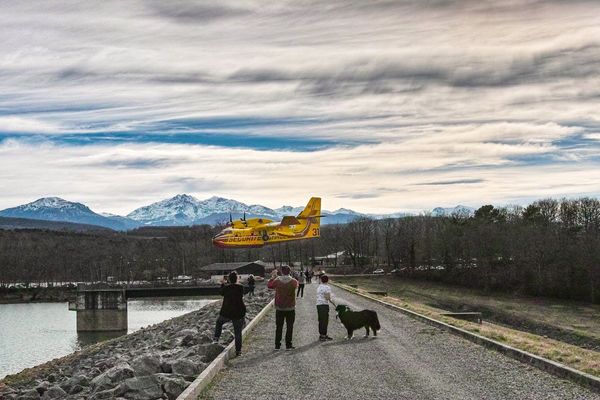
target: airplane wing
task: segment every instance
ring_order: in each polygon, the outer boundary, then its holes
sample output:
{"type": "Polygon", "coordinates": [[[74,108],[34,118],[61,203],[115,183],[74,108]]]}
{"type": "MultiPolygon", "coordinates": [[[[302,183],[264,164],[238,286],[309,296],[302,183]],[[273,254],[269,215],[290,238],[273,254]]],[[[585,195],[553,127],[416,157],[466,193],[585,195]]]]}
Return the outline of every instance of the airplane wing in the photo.
{"type": "Polygon", "coordinates": [[[280,221],[280,226],[285,226],[296,225],[300,224],[299,220],[296,217],[292,216],[284,216],[281,222],[280,221]]]}

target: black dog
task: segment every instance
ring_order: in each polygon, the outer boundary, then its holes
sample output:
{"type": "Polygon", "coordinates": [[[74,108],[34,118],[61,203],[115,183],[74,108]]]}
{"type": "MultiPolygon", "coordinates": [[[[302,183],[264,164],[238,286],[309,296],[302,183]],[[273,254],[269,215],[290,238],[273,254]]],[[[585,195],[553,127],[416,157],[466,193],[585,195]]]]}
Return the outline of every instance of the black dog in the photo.
{"type": "Polygon", "coordinates": [[[369,337],[370,329],[374,330],[372,335],[377,336],[377,330],[381,329],[381,328],[376,311],[368,310],[359,311],[357,312],[351,311],[349,307],[345,305],[337,305],[336,308],[337,315],[347,330],[348,334],[347,339],[352,339],[354,330],[364,327],[366,331],[365,337],[369,337]]]}

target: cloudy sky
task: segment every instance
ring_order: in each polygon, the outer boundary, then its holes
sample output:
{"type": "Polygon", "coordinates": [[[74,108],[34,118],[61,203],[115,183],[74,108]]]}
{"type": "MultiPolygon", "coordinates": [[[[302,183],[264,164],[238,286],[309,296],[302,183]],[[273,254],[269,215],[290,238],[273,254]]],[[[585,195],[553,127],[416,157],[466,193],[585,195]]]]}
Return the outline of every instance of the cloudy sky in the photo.
{"type": "Polygon", "coordinates": [[[52,195],[85,203],[97,211],[119,213],[183,192],[202,198],[218,195],[267,206],[302,205],[310,195],[322,195],[324,208],[346,207],[366,212],[420,210],[439,206],[495,204],[524,204],[542,197],[600,196],[600,3],[596,1],[521,0],[276,1],[217,1],[0,2],[0,209],[52,195]]]}

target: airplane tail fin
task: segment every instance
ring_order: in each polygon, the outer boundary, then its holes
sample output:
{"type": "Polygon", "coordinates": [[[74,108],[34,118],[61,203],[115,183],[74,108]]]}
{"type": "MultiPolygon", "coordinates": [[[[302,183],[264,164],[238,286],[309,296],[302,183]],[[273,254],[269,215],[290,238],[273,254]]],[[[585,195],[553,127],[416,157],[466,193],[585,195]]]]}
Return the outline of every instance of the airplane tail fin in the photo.
{"type": "Polygon", "coordinates": [[[297,218],[301,220],[306,219],[309,225],[309,230],[308,235],[311,237],[320,237],[320,228],[321,206],[321,198],[317,197],[312,197],[303,211],[299,214],[297,218]]]}
{"type": "Polygon", "coordinates": [[[304,209],[298,216],[299,219],[317,216],[320,216],[321,208],[321,198],[316,197],[312,197],[309,201],[307,205],[304,209]]]}

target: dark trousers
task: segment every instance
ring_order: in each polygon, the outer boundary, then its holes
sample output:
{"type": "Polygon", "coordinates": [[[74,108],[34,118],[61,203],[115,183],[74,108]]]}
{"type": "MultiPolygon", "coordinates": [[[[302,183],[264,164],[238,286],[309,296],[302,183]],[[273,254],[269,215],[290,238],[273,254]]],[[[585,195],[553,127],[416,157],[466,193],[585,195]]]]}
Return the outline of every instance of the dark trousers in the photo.
{"type": "Polygon", "coordinates": [[[329,316],[329,305],[317,305],[318,321],[319,332],[320,336],[325,336],[327,335],[329,316]]]}
{"type": "Polygon", "coordinates": [[[295,319],[295,310],[291,310],[287,311],[276,310],[276,331],[275,344],[276,348],[280,348],[281,344],[283,325],[285,320],[286,326],[286,335],[285,339],[286,349],[292,346],[293,327],[295,319]]]}
{"type": "Polygon", "coordinates": [[[250,297],[254,296],[254,292],[255,286],[249,286],[248,293],[248,294],[250,297]]]}
{"type": "Polygon", "coordinates": [[[245,318],[237,319],[232,320],[220,315],[219,316],[216,322],[214,338],[218,340],[221,336],[223,324],[228,322],[232,322],[234,330],[235,344],[236,352],[240,353],[242,346],[242,331],[244,327],[245,323],[245,318]]]}
{"type": "Polygon", "coordinates": [[[305,284],[299,284],[297,292],[297,297],[303,297],[304,288],[305,284]]]}

